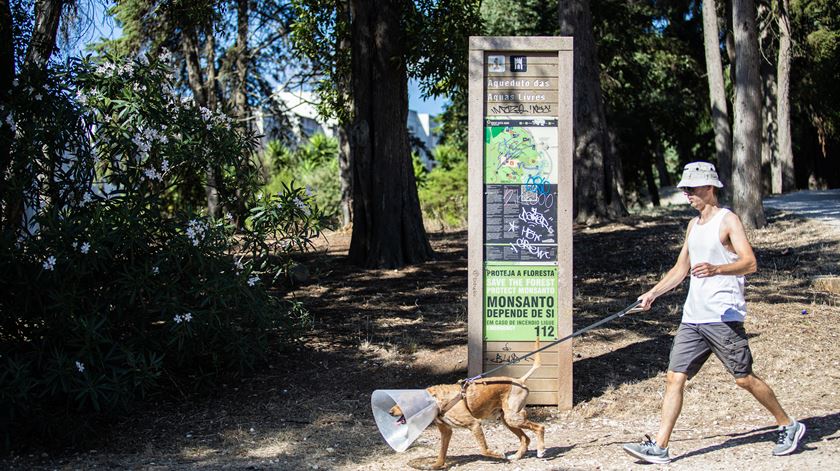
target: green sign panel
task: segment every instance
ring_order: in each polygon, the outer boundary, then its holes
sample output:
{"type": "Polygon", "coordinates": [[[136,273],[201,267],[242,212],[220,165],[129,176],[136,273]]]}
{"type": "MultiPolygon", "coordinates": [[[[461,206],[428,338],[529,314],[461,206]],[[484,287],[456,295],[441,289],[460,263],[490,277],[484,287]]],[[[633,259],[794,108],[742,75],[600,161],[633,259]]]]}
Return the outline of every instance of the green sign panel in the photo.
{"type": "Polygon", "coordinates": [[[538,334],[540,339],[549,340],[556,339],[558,334],[557,307],[557,267],[553,265],[525,265],[517,263],[485,265],[484,282],[484,335],[486,341],[532,341],[538,334]]]}

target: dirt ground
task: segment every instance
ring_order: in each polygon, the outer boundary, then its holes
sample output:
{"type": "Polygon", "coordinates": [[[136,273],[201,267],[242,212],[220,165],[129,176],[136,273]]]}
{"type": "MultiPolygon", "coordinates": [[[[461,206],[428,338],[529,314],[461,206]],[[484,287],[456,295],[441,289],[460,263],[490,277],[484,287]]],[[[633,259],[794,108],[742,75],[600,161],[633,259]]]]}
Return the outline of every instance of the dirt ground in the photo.
{"type": "MultiPolygon", "coordinates": [[[[403,470],[436,454],[440,437],[432,426],[405,453],[395,454],[380,437],[370,411],[370,395],[374,389],[412,389],[456,381],[466,376],[467,301],[466,296],[466,231],[431,234],[438,260],[403,270],[360,270],[344,263],[350,234],[334,233],[321,241],[318,251],[303,258],[311,279],[285,296],[303,302],[312,311],[314,327],[294,353],[274,353],[270,364],[254,375],[201,396],[155,402],[106,428],[83,449],[29,449],[0,461],[6,469],[166,469],[403,470]]],[[[767,380],[788,412],[809,427],[800,451],[788,457],[771,457],[775,429],[768,413],[733,381],[714,357],[688,385],[683,410],[671,443],[673,469],[840,469],[840,332],[840,296],[814,291],[810,282],[816,275],[840,275],[840,234],[827,226],[768,209],[769,227],[749,233],[758,258],[760,272],[748,278],[748,329],[757,374],[767,380]]],[[[574,408],[565,412],[549,407],[530,408],[531,416],[546,426],[547,456],[538,459],[533,449],[519,462],[503,462],[480,457],[469,431],[456,430],[449,453],[450,468],[468,470],[631,469],[644,467],[623,452],[620,445],[656,432],[671,339],[678,325],[685,286],[658,300],[651,311],[619,319],[574,340],[574,408]]],[[[653,284],[674,263],[690,213],[686,210],[664,209],[604,225],[574,229],[574,327],[581,328],[624,307],[653,284]]],[[[510,453],[517,447],[515,437],[498,422],[488,421],[484,427],[490,447],[510,453]]]]}

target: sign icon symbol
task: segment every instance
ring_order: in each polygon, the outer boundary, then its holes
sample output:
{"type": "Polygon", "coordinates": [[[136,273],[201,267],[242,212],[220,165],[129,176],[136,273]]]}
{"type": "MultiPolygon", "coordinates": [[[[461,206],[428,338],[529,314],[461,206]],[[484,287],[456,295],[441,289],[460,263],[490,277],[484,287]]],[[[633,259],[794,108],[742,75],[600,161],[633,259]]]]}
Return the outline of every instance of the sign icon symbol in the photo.
{"type": "Polygon", "coordinates": [[[527,72],[527,56],[511,56],[511,72],[527,72]]]}
{"type": "Polygon", "coordinates": [[[488,71],[494,73],[498,73],[505,72],[505,56],[501,55],[490,55],[487,57],[488,71]]]}

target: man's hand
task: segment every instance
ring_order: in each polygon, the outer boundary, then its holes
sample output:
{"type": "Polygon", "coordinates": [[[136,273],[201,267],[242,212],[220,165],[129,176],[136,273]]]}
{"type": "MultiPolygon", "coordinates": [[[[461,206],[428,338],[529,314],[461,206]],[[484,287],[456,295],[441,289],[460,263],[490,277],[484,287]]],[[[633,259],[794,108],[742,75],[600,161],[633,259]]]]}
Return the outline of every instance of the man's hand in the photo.
{"type": "Polygon", "coordinates": [[[650,309],[652,304],[656,298],[652,291],[648,291],[637,298],[637,300],[641,301],[639,307],[646,311],[650,309]]]}
{"type": "Polygon", "coordinates": [[[691,274],[696,277],[701,278],[713,276],[717,275],[719,272],[719,266],[704,262],[694,265],[691,269],[691,274]]]}

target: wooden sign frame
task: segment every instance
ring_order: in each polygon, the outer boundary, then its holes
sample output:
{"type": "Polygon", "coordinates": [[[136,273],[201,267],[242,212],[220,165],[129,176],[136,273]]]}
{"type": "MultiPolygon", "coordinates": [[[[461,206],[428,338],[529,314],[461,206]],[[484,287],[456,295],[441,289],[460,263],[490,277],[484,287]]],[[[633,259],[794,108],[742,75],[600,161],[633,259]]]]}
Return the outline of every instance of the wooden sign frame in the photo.
{"type": "MultiPolygon", "coordinates": [[[[572,334],[572,223],[573,99],[572,92],[573,70],[573,42],[571,37],[471,37],[469,44],[469,114],[468,219],[468,370],[471,377],[533,350],[533,339],[499,340],[494,337],[514,334],[493,333],[489,342],[485,324],[488,309],[485,305],[485,283],[489,272],[486,257],[505,260],[512,256],[539,257],[535,263],[547,267],[552,274],[556,265],[556,300],[550,300],[557,325],[553,336],[543,337],[543,343],[572,334]],[[549,126],[556,122],[557,165],[545,177],[556,187],[556,205],[551,213],[557,240],[520,255],[515,244],[488,244],[487,220],[494,222],[494,234],[499,233],[496,219],[486,218],[488,188],[485,184],[485,142],[492,133],[490,126],[506,126],[505,121],[492,121],[502,117],[514,118],[510,123],[521,123],[515,118],[524,117],[545,126],[546,117],[549,126]]],[[[529,404],[555,405],[562,409],[572,408],[572,343],[568,340],[543,352],[542,366],[529,381],[529,404]]],[[[496,375],[518,377],[531,366],[532,358],[502,369],[496,375]]],[[[520,310],[508,310],[504,314],[521,312],[523,317],[537,314],[520,310]]],[[[549,282],[544,279],[533,282],[544,286],[549,282]]],[[[511,277],[513,285],[523,284],[511,277]]],[[[514,329],[507,326],[490,329],[514,329]]],[[[500,322],[521,323],[525,320],[500,322]]],[[[543,135],[551,130],[541,128],[543,135]]],[[[509,223],[513,231],[515,220],[509,223]]],[[[518,336],[523,336],[520,324],[518,336]]],[[[498,184],[491,191],[498,191],[498,184]]]]}

